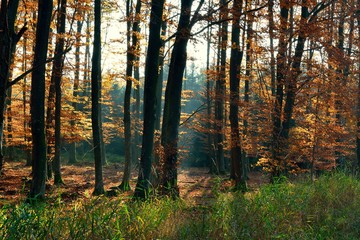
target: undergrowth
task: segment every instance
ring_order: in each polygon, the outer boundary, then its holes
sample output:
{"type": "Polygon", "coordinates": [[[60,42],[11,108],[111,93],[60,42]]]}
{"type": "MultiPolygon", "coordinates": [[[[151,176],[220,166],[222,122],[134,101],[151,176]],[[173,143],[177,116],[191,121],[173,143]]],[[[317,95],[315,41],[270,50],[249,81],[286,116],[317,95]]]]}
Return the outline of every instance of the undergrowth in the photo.
{"type": "Polygon", "coordinates": [[[51,204],[41,203],[35,206],[25,204],[4,206],[0,211],[0,239],[360,239],[360,181],[340,173],[323,176],[314,182],[306,181],[296,183],[284,182],[263,186],[257,191],[244,194],[238,193],[219,193],[210,206],[199,206],[188,204],[181,200],[161,199],[152,199],[145,202],[134,202],[124,198],[110,198],[102,197],[85,199],[69,204],[60,201],[51,204]]]}

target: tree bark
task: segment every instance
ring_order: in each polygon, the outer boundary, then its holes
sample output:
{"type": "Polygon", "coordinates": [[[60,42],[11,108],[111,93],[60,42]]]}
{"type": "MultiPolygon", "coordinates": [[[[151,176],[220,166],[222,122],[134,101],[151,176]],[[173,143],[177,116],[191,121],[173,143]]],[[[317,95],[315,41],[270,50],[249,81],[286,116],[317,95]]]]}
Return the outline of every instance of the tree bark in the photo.
{"type": "MultiPolygon", "coordinates": [[[[85,20],[78,20],[77,23],[76,41],[75,56],[75,72],[74,76],[73,93],[74,102],[72,104],[73,110],[75,113],[78,109],[77,99],[79,95],[79,91],[80,69],[80,56],[81,34],[82,28],[84,21],[85,20]]],[[[69,146],[69,161],[67,161],[71,164],[75,164],[77,162],[76,153],[76,143],[73,138],[72,141],[69,146]]],[[[75,118],[70,121],[71,128],[74,128],[76,123],[75,118]]],[[[72,133],[72,137],[74,138],[75,137],[72,133]]]]}
{"type": "MultiPolygon", "coordinates": [[[[226,54],[228,38],[228,22],[224,21],[221,25],[220,36],[220,56],[219,77],[216,83],[216,96],[215,111],[216,129],[217,133],[216,134],[217,160],[218,174],[225,174],[224,146],[225,143],[224,138],[224,128],[223,124],[224,118],[224,108],[226,92],[226,54]]],[[[227,19],[228,11],[227,4],[225,0],[221,0],[222,7],[220,11],[220,19],[227,19]]]]}
{"type": "Polygon", "coordinates": [[[232,11],[233,17],[232,27],[231,42],[230,71],[230,115],[229,115],[231,127],[231,176],[235,181],[236,188],[242,190],[246,190],[246,181],[245,177],[243,173],[244,163],[242,157],[241,143],[240,139],[239,118],[239,103],[240,99],[239,94],[240,72],[240,68],[243,55],[240,46],[240,16],[242,13],[242,0],[234,0],[234,3],[232,11]]]}
{"type": "Polygon", "coordinates": [[[0,58],[1,62],[0,67],[0,175],[2,170],[4,157],[3,151],[4,131],[4,126],[6,106],[6,97],[7,91],[10,75],[10,67],[13,60],[16,45],[19,40],[26,29],[25,26],[19,33],[15,33],[15,22],[17,15],[17,11],[19,3],[19,0],[15,0],[13,1],[1,1],[0,10],[0,58]]]}
{"type": "Polygon", "coordinates": [[[147,198],[149,191],[149,183],[151,170],[151,166],[154,142],[154,136],[155,118],[157,101],[156,100],[156,92],[158,80],[159,53],[161,46],[161,41],[160,34],[164,4],[164,0],[152,0],[151,6],[149,43],[148,44],[148,51],[146,59],[145,74],[144,99],[144,113],[143,134],[141,155],[138,178],[136,188],[134,193],[134,197],[143,199],[147,198]]]}
{"type": "Polygon", "coordinates": [[[55,58],[53,64],[53,74],[55,85],[55,129],[55,154],[53,163],[54,179],[54,184],[58,185],[63,183],[61,172],[61,103],[62,97],[61,84],[64,59],[64,55],[58,54],[64,51],[64,43],[65,41],[64,36],[65,30],[66,12],[66,8],[67,0],[61,0],[58,5],[59,7],[57,29],[58,36],[57,36],[55,52],[55,58]]]}
{"type": "Polygon", "coordinates": [[[43,198],[45,193],[46,167],[46,148],[44,116],[45,114],[45,77],[46,65],[44,64],[46,60],[48,47],[48,42],[50,27],[51,17],[53,6],[53,0],[38,0],[38,20],[36,29],[36,39],[34,57],[33,66],[41,66],[33,70],[31,85],[31,118],[32,140],[32,163],[33,161],[32,169],[33,177],[29,196],[29,200],[43,198]]]}
{"type": "Polygon", "coordinates": [[[103,148],[101,134],[101,110],[100,106],[101,86],[101,0],[95,0],[94,17],[95,15],[94,32],[93,55],[92,60],[91,83],[91,94],[92,106],[91,108],[92,112],[91,116],[92,120],[93,144],[94,151],[95,171],[95,185],[93,193],[95,195],[99,195],[104,193],[103,174],[102,165],[104,161],[102,152],[103,148]]]}
{"type": "Polygon", "coordinates": [[[283,89],[285,80],[285,76],[287,71],[287,59],[286,55],[287,45],[286,33],[287,31],[288,19],[289,7],[287,1],[280,1],[280,20],[279,39],[278,48],[277,59],[276,84],[276,90],[274,106],[273,119],[273,125],[272,148],[272,152],[271,171],[272,179],[275,177],[279,177],[282,171],[281,167],[282,163],[280,153],[281,155],[281,141],[280,134],[282,129],[281,122],[281,118],[284,94],[283,89]]]}
{"type": "Polygon", "coordinates": [[[119,187],[122,191],[127,191],[131,190],[129,182],[130,182],[131,173],[132,153],[132,148],[131,139],[132,141],[131,132],[131,110],[130,112],[131,103],[132,77],[132,75],[136,53],[139,47],[139,41],[137,36],[139,33],[139,23],[138,14],[140,14],[141,6],[141,1],[137,1],[135,13],[135,18],[133,24],[133,32],[131,36],[131,16],[132,18],[131,2],[132,1],[128,0],[126,4],[127,26],[127,56],[126,79],[126,86],[124,100],[124,116],[125,138],[125,165],[123,178],[122,182],[119,187]],[[131,42],[131,38],[132,36],[132,45],[131,42]]]}
{"type": "Polygon", "coordinates": [[[190,38],[190,32],[191,28],[190,23],[192,0],[181,0],[181,9],[180,18],[176,34],[176,37],[172,52],[166,89],[165,93],[165,97],[161,141],[164,151],[164,157],[161,181],[162,194],[177,197],[179,196],[179,190],[177,185],[178,141],[178,133],[181,111],[181,97],[183,78],[187,57],[187,44],[190,38]]]}

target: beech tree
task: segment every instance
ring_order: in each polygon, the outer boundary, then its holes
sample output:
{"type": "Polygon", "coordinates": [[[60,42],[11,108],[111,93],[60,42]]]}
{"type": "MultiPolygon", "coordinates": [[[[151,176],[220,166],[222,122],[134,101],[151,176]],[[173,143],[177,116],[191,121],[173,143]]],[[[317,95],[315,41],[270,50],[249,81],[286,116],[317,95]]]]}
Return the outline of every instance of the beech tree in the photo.
{"type": "Polygon", "coordinates": [[[95,185],[93,195],[99,195],[104,193],[103,172],[102,165],[104,161],[102,152],[103,148],[101,133],[101,110],[100,106],[101,78],[101,0],[95,0],[94,5],[94,17],[95,15],[94,32],[93,55],[92,60],[91,83],[91,103],[92,101],[91,112],[92,125],[93,139],[94,157],[95,163],[95,185]]]}
{"type": "Polygon", "coordinates": [[[144,116],[143,131],[142,146],[139,170],[138,178],[136,188],[134,194],[135,197],[144,199],[147,198],[149,191],[149,184],[153,151],[154,141],[155,113],[156,115],[156,92],[158,81],[159,54],[161,46],[161,41],[160,34],[162,19],[164,4],[164,0],[157,0],[159,1],[152,0],[151,4],[150,25],[149,32],[148,51],[146,56],[145,73],[144,98],[144,116]]]}
{"type": "Polygon", "coordinates": [[[3,153],[3,146],[4,126],[6,105],[7,101],[6,102],[7,89],[11,88],[10,81],[10,68],[13,61],[16,45],[26,30],[26,24],[20,30],[17,34],[15,31],[15,20],[16,22],[19,0],[9,1],[1,1],[0,12],[0,48],[1,54],[0,58],[1,62],[0,67],[0,174],[2,170],[4,156],[3,153]]]}
{"type": "Polygon", "coordinates": [[[242,13],[242,7],[243,3],[242,0],[235,0],[232,10],[233,19],[232,22],[231,47],[230,68],[230,112],[231,136],[231,176],[236,182],[236,187],[244,189],[246,186],[246,182],[243,169],[244,167],[244,162],[242,157],[242,153],[240,137],[239,118],[239,101],[240,99],[239,94],[240,72],[241,63],[243,55],[240,44],[240,17],[242,13]]]}
{"type": "Polygon", "coordinates": [[[45,64],[47,56],[48,45],[51,17],[53,6],[53,0],[38,0],[38,19],[36,27],[36,41],[35,46],[33,66],[38,66],[32,71],[31,90],[31,119],[32,141],[32,169],[33,175],[30,193],[29,194],[29,198],[43,198],[45,193],[46,167],[46,150],[45,127],[45,74],[46,68],[45,64]]]}
{"type": "Polygon", "coordinates": [[[132,75],[133,71],[134,63],[139,47],[139,38],[138,40],[140,18],[139,16],[141,8],[141,2],[142,1],[138,0],[136,4],[134,17],[132,16],[131,6],[131,1],[129,0],[126,3],[127,29],[127,56],[126,79],[126,87],[124,99],[124,116],[125,138],[125,164],[123,180],[119,187],[122,190],[127,191],[131,189],[129,184],[131,173],[132,151],[132,146],[131,142],[132,138],[131,130],[131,93],[133,80],[132,75]],[[134,18],[133,22],[132,31],[131,35],[131,18],[134,18]]]}

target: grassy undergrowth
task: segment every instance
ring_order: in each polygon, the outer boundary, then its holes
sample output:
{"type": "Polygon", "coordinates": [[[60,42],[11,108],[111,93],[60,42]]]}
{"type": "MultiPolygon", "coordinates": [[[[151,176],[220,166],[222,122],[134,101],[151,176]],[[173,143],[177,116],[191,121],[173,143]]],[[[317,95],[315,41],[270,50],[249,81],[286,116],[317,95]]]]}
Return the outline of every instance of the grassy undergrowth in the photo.
{"type": "Polygon", "coordinates": [[[339,173],[321,177],[316,182],[284,183],[263,186],[259,191],[244,194],[234,193],[220,193],[211,206],[198,206],[190,205],[180,200],[176,201],[168,199],[153,199],[146,202],[132,202],[119,198],[98,198],[86,199],[69,204],[59,202],[55,204],[40,204],[34,207],[28,205],[6,206],[0,210],[0,239],[360,239],[360,181],[339,173]]]}

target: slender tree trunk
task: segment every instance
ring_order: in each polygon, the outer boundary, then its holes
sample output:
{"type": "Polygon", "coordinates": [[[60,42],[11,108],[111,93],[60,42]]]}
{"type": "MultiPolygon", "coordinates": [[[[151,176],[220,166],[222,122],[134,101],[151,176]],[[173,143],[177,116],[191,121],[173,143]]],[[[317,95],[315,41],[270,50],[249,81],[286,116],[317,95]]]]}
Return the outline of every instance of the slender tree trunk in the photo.
{"type": "MultiPolygon", "coordinates": [[[[215,110],[216,128],[217,132],[216,135],[217,157],[217,162],[218,170],[219,174],[225,174],[224,145],[225,144],[224,137],[224,128],[223,124],[224,118],[224,109],[226,90],[226,54],[228,38],[228,22],[224,21],[221,25],[220,38],[220,55],[219,78],[216,84],[216,105],[215,110]]],[[[225,0],[221,0],[222,7],[220,11],[220,19],[227,19],[228,11],[227,4],[225,0]]]]}
{"type": "Polygon", "coordinates": [[[272,178],[280,176],[282,163],[281,156],[281,140],[280,135],[282,128],[281,123],[281,119],[283,100],[284,94],[283,90],[287,68],[287,60],[286,56],[287,44],[286,34],[287,30],[289,9],[287,1],[280,1],[280,21],[279,38],[277,58],[276,90],[274,107],[273,120],[273,125],[272,148],[272,155],[271,170],[272,178]]]}
{"type": "Polygon", "coordinates": [[[240,16],[242,12],[242,0],[235,0],[232,11],[233,17],[232,27],[231,42],[232,46],[231,50],[230,65],[230,110],[231,138],[231,167],[232,171],[231,177],[235,180],[236,188],[243,190],[247,189],[246,188],[246,181],[245,177],[243,173],[244,163],[242,157],[241,143],[240,139],[239,128],[239,103],[240,99],[239,94],[240,72],[240,68],[243,55],[240,45],[240,16]]]}
{"type": "Polygon", "coordinates": [[[207,155],[208,161],[209,173],[216,173],[216,167],[217,169],[215,158],[213,140],[213,134],[211,133],[212,125],[212,110],[211,97],[212,87],[210,75],[209,71],[210,69],[210,62],[211,40],[211,35],[212,29],[213,28],[209,27],[207,33],[207,52],[206,69],[207,73],[206,78],[206,93],[207,115],[207,120],[206,125],[208,130],[207,135],[207,155]]]}
{"type": "Polygon", "coordinates": [[[181,12],[175,41],[171,57],[169,72],[165,94],[165,101],[163,119],[161,143],[164,150],[164,160],[162,170],[161,187],[162,185],[162,194],[169,195],[175,197],[179,197],[179,190],[177,184],[178,133],[181,111],[181,97],[183,77],[187,59],[187,44],[190,38],[190,32],[191,28],[190,23],[192,0],[181,0],[181,12]]]}
{"type": "MultiPolygon", "coordinates": [[[[162,41],[162,46],[160,51],[159,62],[159,81],[156,92],[157,102],[156,110],[155,133],[155,146],[153,167],[152,171],[151,182],[154,187],[158,187],[160,183],[159,175],[161,171],[160,167],[161,155],[161,140],[160,136],[161,128],[161,118],[162,104],[163,88],[164,74],[165,52],[165,42],[162,41]]],[[[167,29],[167,21],[162,21],[161,39],[165,38],[167,29]]]]}
{"type": "Polygon", "coordinates": [[[45,76],[46,66],[44,63],[47,57],[48,43],[53,2],[52,0],[38,0],[38,20],[36,29],[36,39],[34,57],[33,66],[42,66],[37,68],[32,72],[31,91],[31,118],[32,140],[32,160],[33,164],[32,167],[33,177],[29,197],[30,199],[37,198],[43,198],[45,193],[46,167],[46,153],[45,126],[45,76]]]}
{"type": "Polygon", "coordinates": [[[146,59],[145,74],[144,99],[144,117],[143,130],[142,149],[137,183],[136,188],[134,193],[134,197],[143,199],[147,198],[149,190],[149,183],[151,171],[151,166],[154,142],[154,136],[155,118],[157,101],[156,100],[156,91],[158,83],[158,77],[159,55],[161,44],[160,32],[161,28],[164,4],[164,0],[152,0],[151,7],[150,24],[148,50],[146,59]]]}
{"type": "MultiPolygon", "coordinates": [[[[73,110],[75,113],[78,109],[77,99],[79,95],[79,91],[80,69],[80,56],[81,34],[82,28],[84,21],[82,20],[78,20],[77,23],[76,41],[75,46],[76,44],[75,53],[75,72],[74,76],[73,93],[73,97],[75,101],[72,104],[73,110]]],[[[72,141],[69,145],[69,164],[73,164],[77,162],[76,153],[76,143],[73,138],[72,141]]],[[[70,121],[71,129],[73,129],[74,128],[76,123],[74,118],[70,121]]],[[[72,138],[76,137],[72,133],[72,138]]]]}
{"type": "MultiPolygon", "coordinates": [[[[28,133],[28,129],[29,125],[27,119],[27,78],[25,75],[23,83],[23,114],[24,120],[23,124],[24,138],[24,150],[26,154],[26,166],[30,166],[32,165],[31,158],[31,152],[29,148],[28,147],[29,141],[30,143],[30,138],[27,133],[28,133]]],[[[25,72],[27,68],[27,57],[26,59],[27,51],[27,38],[25,34],[23,42],[23,51],[22,68],[22,72],[25,72]]]]}
{"type": "Polygon", "coordinates": [[[55,96],[56,94],[55,103],[55,154],[53,163],[54,179],[54,184],[63,184],[61,173],[61,102],[62,98],[61,85],[63,66],[64,56],[59,54],[64,51],[64,36],[65,30],[66,12],[66,8],[67,0],[61,0],[58,5],[59,10],[58,15],[57,32],[58,34],[56,42],[55,55],[56,56],[53,63],[53,74],[55,85],[55,96]]]}
{"type": "Polygon", "coordinates": [[[131,1],[127,0],[126,3],[127,28],[127,56],[126,79],[126,86],[124,100],[124,120],[125,134],[124,132],[125,138],[125,165],[123,178],[122,182],[119,186],[120,189],[124,191],[128,191],[131,189],[129,184],[131,175],[132,149],[131,138],[131,113],[130,109],[131,105],[132,76],[133,68],[133,63],[135,59],[135,53],[134,55],[135,50],[134,45],[131,44],[131,29],[132,19],[132,10],[131,1]]]}
{"type": "Polygon", "coordinates": [[[274,0],[269,0],[268,5],[269,30],[270,50],[270,62],[271,82],[271,92],[272,96],[275,96],[276,82],[276,78],[275,59],[274,38],[274,29],[275,29],[273,9],[274,5],[274,0]]]}
{"type": "Polygon", "coordinates": [[[94,151],[95,169],[95,185],[93,193],[95,195],[99,195],[104,193],[103,174],[102,165],[104,161],[102,151],[103,146],[101,142],[101,110],[100,106],[101,86],[101,25],[101,0],[95,0],[95,6],[94,11],[95,15],[94,32],[93,55],[92,60],[91,83],[91,94],[92,106],[91,108],[92,112],[91,116],[92,120],[93,144],[94,151]]]}

